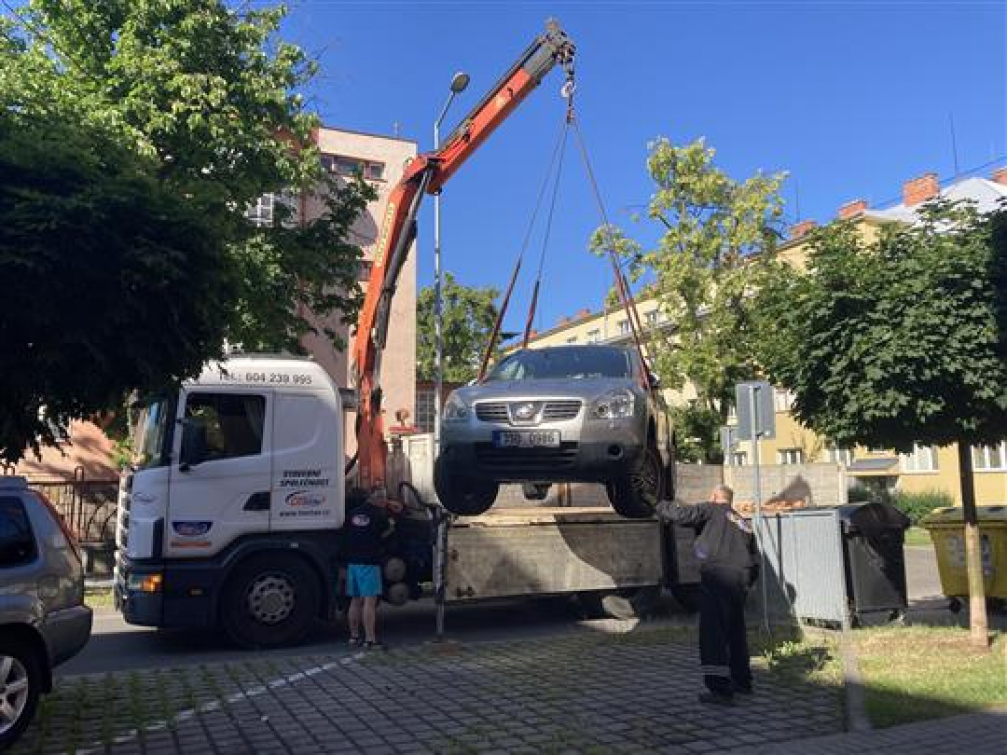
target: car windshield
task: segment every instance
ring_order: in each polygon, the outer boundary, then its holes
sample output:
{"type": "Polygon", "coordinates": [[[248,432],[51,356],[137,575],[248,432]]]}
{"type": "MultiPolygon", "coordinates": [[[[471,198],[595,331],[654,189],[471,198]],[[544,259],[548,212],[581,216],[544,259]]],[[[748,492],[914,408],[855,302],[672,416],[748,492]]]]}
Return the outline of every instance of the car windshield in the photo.
{"type": "Polygon", "coordinates": [[[607,378],[624,378],[632,376],[628,353],[623,349],[607,347],[561,347],[560,348],[521,350],[509,356],[499,363],[487,377],[487,381],[607,378]]]}
{"type": "Polygon", "coordinates": [[[133,440],[134,457],[133,466],[138,469],[162,466],[169,464],[170,444],[170,429],[173,425],[175,409],[175,401],[166,399],[156,399],[142,406],[136,422],[133,440]]]}

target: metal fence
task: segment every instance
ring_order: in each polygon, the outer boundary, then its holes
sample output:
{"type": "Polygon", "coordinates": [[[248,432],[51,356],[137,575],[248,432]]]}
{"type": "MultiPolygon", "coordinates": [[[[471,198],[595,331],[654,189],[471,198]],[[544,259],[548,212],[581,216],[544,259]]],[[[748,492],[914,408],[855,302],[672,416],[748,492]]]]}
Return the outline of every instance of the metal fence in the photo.
{"type": "Polygon", "coordinates": [[[845,572],[841,523],[838,512],[832,509],[811,509],[793,512],[764,515],[758,531],[760,546],[765,559],[765,593],[759,588],[754,592],[760,597],[765,594],[768,614],[777,619],[785,617],[836,623],[848,628],[850,617],[845,572]]]}
{"type": "Polygon", "coordinates": [[[76,480],[54,482],[31,482],[30,487],[46,495],[64,519],[68,527],[81,543],[114,543],[119,480],[76,480]]]}

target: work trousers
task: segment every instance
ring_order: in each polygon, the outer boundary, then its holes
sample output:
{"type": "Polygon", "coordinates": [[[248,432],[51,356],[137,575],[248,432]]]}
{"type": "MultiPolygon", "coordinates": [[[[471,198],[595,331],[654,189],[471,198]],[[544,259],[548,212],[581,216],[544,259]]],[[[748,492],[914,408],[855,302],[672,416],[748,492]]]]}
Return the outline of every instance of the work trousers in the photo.
{"type": "Polygon", "coordinates": [[[747,642],[744,610],[749,578],[748,570],[725,567],[705,567],[701,572],[701,601],[699,635],[701,668],[707,688],[714,693],[731,695],[734,685],[750,688],[752,680],[747,642]]]}

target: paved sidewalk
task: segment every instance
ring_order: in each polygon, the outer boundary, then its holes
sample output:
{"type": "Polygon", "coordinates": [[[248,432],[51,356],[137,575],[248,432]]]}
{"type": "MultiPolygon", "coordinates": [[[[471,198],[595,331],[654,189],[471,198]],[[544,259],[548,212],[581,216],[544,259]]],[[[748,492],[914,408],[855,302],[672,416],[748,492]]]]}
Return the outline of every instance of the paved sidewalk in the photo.
{"type": "Polygon", "coordinates": [[[810,753],[829,755],[844,753],[887,753],[913,755],[962,755],[982,755],[988,753],[996,755],[1007,753],[1007,709],[908,724],[875,731],[835,735],[794,741],[783,744],[767,745],[747,750],[758,755],[803,755],[810,753]]]}

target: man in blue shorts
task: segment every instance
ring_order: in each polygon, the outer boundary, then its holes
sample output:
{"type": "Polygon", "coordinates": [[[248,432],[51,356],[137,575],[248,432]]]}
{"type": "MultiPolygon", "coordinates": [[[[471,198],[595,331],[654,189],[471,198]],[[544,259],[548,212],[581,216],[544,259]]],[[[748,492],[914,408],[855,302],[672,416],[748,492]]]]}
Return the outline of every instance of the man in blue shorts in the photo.
{"type": "Polygon", "coordinates": [[[346,587],[351,600],[348,612],[348,620],[351,646],[369,649],[384,649],[376,636],[376,619],[377,601],[383,590],[381,569],[382,541],[391,531],[393,526],[386,509],[389,504],[383,496],[375,494],[348,512],[345,524],[344,553],[347,564],[346,587]],[[362,622],[364,631],[364,637],[359,636],[362,622]]]}

